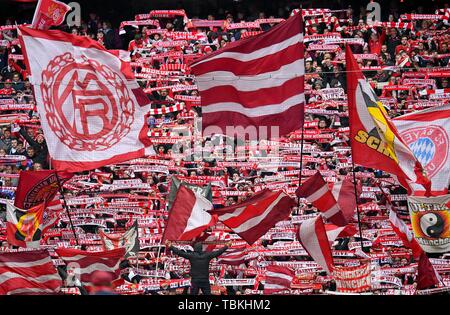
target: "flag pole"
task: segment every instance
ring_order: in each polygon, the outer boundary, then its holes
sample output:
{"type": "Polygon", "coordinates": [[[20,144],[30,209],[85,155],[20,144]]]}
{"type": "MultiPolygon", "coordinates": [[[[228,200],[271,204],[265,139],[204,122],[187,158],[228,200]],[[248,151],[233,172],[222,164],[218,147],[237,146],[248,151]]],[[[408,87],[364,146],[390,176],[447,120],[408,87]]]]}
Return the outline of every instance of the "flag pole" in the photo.
{"type": "Polygon", "coordinates": [[[355,167],[353,159],[353,147],[352,150],[352,171],[353,177],[354,189],[356,205],[357,214],[359,231],[360,238],[361,250],[363,250],[363,245],[362,228],[360,216],[359,202],[359,198],[357,190],[357,184],[355,172],[355,167]]]}
{"type": "MultiPolygon", "coordinates": [[[[301,143],[300,162],[299,181],[299,188],[300,188],[302,181],[303,158],[304,138],[304,134],[305,112],[304,107],[305,109],[306,101],[303,107],[303,115],[301,133],[301,143]]],[[[301,22],[302,30],[300,30],[304,33],[303,17],[301,17],[301,22]]],[[[298,200],[297,207],[299,211],[300,205],[300,197],[297,196],[298,200]]],[[[300,5],[300,11],[298,14],[302,15],[302,5],[300,5]]],[[[302,42],[303,48],[304,51],[304,45],[302,42]]]]}
{"type": "Polygon", "coordinates": [[[74,235],[77,247],[79,245],[78,238],[74,228],[73,224],[67,203],[63,192],[63,188],[61,182],[61,181],[58,175],[58,173],[55,169],[55,173],[59,189],[61,196],[62,196],[64,208],[65,208],[68,216],[72,231],[74,235]]]}
{"type": "MultiPolygon", "coordinates": [[[[304,122],[303,122],[301,130],[301,146],[300,159],[300,163],[299,180],[299,187],[301,186],[302,182],[302,177],[303,161],[303,157],[304,139],[304,122]]],[[[300,208],[300,197],[297,197],[298,199],[297,207],[300,208]]]]}

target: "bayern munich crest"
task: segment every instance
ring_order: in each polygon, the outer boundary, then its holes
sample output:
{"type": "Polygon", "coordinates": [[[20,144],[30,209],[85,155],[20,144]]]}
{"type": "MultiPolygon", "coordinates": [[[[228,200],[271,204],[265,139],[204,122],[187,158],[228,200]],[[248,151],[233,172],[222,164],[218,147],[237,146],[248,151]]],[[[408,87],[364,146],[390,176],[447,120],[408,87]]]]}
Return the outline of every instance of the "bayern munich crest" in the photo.
{"type": "Polygon", "coordinates": [[[46,69],[42,73],[42,82],[40,86],[42,93],[43,101],[49,126],[61,141],[72,150],[81,151],[102,151],[112,147],[130,132],[130,127],[133,123],[134,117],[135,105],[129,94],[126,84],[120,76],[107,66],[94,60],[88,60],[83,56],[81,60],[75,60],[70,52],[56,57],[48,63],[46,69]]]}
{"type": "Polygon", "coordinates": [[[443,128],[435,125],[430,125],[430,126],[419,128],[412,128],[405,130],[400,134],[410,148],[415,156],[425,169],[427,172],[428,176],[432,177],[437,174],[448,160],[449,144],[448,136],[443,128]]]}

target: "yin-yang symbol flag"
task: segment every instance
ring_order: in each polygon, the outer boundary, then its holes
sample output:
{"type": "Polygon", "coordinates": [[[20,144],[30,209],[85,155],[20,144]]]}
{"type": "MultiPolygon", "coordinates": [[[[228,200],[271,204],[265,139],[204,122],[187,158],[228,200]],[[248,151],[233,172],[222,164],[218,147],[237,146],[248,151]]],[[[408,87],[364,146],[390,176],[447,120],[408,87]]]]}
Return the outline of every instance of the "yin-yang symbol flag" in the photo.
{"type": "Polygon", "coordinates": [[[89,38],[65,33],[57,30],[40,31],[20,26],[20,40],[26,65],[31,74],[31,81],[34,87],[37,106],[48,147],[55,169],[73,172],[95,169],[109,164],[113,164],[155,153],[147,134],[146,117],[150,108],[150,102],[134,78],[130,63],[121,59],[120,52],[107,50],[97,42],[89,38]]]}
{"type": "Polygon", "coordinates": [[[408,204],[411,220],[411,224],[415,238],[424,251],[428,253],[445,253],[450,252],[450,195],[444,195],[442,196],[426,197],[412,196],[408,196],[408,204]]]}

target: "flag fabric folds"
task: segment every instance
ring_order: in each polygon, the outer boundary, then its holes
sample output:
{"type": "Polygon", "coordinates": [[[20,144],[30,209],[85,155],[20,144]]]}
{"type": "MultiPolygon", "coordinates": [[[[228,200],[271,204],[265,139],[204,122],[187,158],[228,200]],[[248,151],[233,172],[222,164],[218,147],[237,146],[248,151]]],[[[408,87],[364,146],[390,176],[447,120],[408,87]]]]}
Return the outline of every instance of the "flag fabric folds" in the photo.
{"type": "Polygon", "coordinates": [[[62,281],[57,271],[54,266],[50,256],[47,250],[32,250],[34,251],[11,252],[6,252],[0,253],[0,295],[29,294],[54,294],[59,292],[62,285],[62,281]]]}
{"type": "Polygon", "coordinates": [[[199,192],[201,194],[210,201],[212,202],[212,194],[211,185],[209,182],[207,186],[201,187],[196,185],[183,182],[175,176],[172,176],[170,189],[169,194],[167,198],[167,203],[169,211],[170,210],[177,193],[178,190],[181,184],[182,184],[189,188],[190,189],[195,192],[199,192]]]}
{"type": "Polygon", "coordinates": [[[356,227],[350,224],[342,227],[331,224],[325,224],[325,228],[328,240],[329,240],[330,246],[331,246],[336,239],[340,237],[351,237],[355,235],[357,231],[356,227]]]}
{"type": "Polygon", "coordinates": [[[197,60],[191,66],[192,72],[196,77],[196,82],[202,98],[202,128],[205,135],[216,133],[226,134],[227,127],[237,126],[242,127],[246,130],[256,127],[255,133],[259,134],[259,139],[275,138],[289,133],[300,128],[304,119],[304,63],[303,24],[301,14],[298,14],[268,31],[257,36],[242,40],[229,44],[224,48],[197,60]],[[274,131],[271,127],[278,128],[278,132],[274,131]]]}
{"type": "Polygon", "coordinates": [[[391,225],[393,229],[397,235],[402,241],[405,247],[412,249],[413,256],[415,260],[419,260],[420,256],[421,256],[423,251],[406,224],[402,221],[392,209],[392,208],[388,203],[389,213],[389,220],[391,225]]]}
{"type": "MultiPolygon", "coordinates": [[[[357,210],[357,205],[355,193],[355,189],[354,184],[352,180],[345,178],[347,179],[337,182],[328,183],[330,189],[341,210],[345,220],[349,222],[355,214],[357,210]]],[[[360,193],[361,185],[357,184],[357,192],[360,193]]]]}
{"type": "Polygon", "coordinates": [[[36,101],[53,166],[56,170],[74,172],[89,170],[152,154],[151,140],[147,135],[148,130],[146,118],[150,108],[150,102],[134,78],[130,63],[122,60],[117,52],[110,52],[97,42],[87,37],[78,36],[55,30],[41,31],[19,26],[20,34],[19,39],[23,50],[24,60],[31,73],[31,81],[34,87],[36,101]]]}
{"type": "Polygon", "coordinates": [[[139,221],[135,220],[133,225],[123,234],[108,234],[101,230],[99,234],[102,240],[103,246],[105,250],[112,250],[117,248],[124,247],[125,249],[125,258],[132,256],[137,256],[140,249],[139,239],[138,234],[138,222],[139,221]]]}
{"type": "Polygon", "coordinates": [[[291,269],[283,266],[269,265],[266,269],[265,277],[264,294],[266,295],[275,293],[284,290],[290,289],[293,280],[295,276],[295,272],[291,269]]]}
{"type": "Polygon", "coordinates": [[[297,189],[296,194],[299,198],[306,198],[310,202],[320,211],[322,212],[325,218],[329,220],[334,224],[340,226],[345,226],[348,222],[345,218],[338,203],[329,189],[328,185],[323,178],[319,171],[307,180],[297,189]]]}
{"type": "MultiPolygon", "coordinates": [[[[399,131],[400,135],[412,151],[415,156],[425,169],[431,182],[431,190],[434,195],[447,194],[450,180],[450,104],[431,108],[394,118],[393,122],[399,131]]],[[[421,185],[411,184],[415,195],[424,194],[424,190],[421,185]]]]}
{"type": "Polygon", "coordinates": [[[300,224],[298,233],[299,237],[299,240],[304,248],[314,260],[318,264],[329,274],[332,272],[334,265],[333,259],[329,242],[323,221],[322,216],[320,215],[315,218],[309,219],[304,221],[300,224]]]}
{"type": "Polygon", "coordinates": [[[217,216],[211,214],[207,212],[213,208],[212,203],[200,194],[193,191],[183,185],[181,185],[172,206],[162,240],[191,240],[197,237],[209,227],[214,225],[217,221],[217,216]]]}
{"type": "Polygon", "coordinates": [[[95,271],[101,271],[111,274],[113,281],[113,285],[120,285],[124,281],[120,277],[120,270],[119,266],[121,261],[125,254],[125,248],[118,248],[110,251],[90,252],[76,249],[62,248],[57,248],[55,251],[62,260],[63,260],[67,267],[67,273],[74,276],[80,280],[81,284],[89,291],[92,287],[92,276],[95,271]]]}
{"type": "MultiPolygon", "coordinates": [[[[16,192],[14,205],[17,207],[27,209],[38,205],[42,203],[49,203],[53,201],[59,189],[58,183],[58,179],[54,170],[42,170],[38,171],[24,171],[20,172],[18,186],[16,192]]],[[[58,174],[61,184],[71,178],[73,174],[63,172],[59,172],[58,174]]]]}
{"type": "Polygon", "coordinates": [[[349,120],[353,162],[362,166],[382,170],[395,176],[401,185],[411,192],[411,187],[408,185],[412,182],[422,185],[429,193],[431,186],[431,182],[427,177],[424,169],[399,134],[395,126],[391,121],[386,111],[368,82],[363,75],[352,53],[349,45],[347,45],[346,52],[346,60],[348,95],[349,120]]]}
{"type": "Polygon", "coordinates": [[[421,290],[430,288],[439,284],[439,276],[436,272],[433,266],[428,258],[426,253],[422,250],[419,261],[418,266],[417,277],[416,282],[417,280],[417,290],[421,290]]]}
{"type": "Polygon", "coordinates": [[[7,240],[9,244],[16,246],[28,248],[38,248],[44,231],[43,223],[44,219],[44,212],[45,208],[43,204],[25,210],[14,206],[10,201],[7,201],[7,240]]]}
{"type": "Polygon", "coordinates": [[[59,1],[53,0],[39,0],[35,12],[31,26],[33,28],[41,30],[46,30],[53,26],[57,26],[61,25],[64,21],[66,15],[71,9],[71,7],[64,3],[59,1]]]}
{"type": "Polygon", "coordinates": [[[222,222],[231,229],[249,244],[251,245],[263,235],[278,222],[285,219],[290,215],[292,207],[295,203],[293,199],[281,191],[275,192],[265,189],[241,203],[220,209],[210,211],[210,213],[218,215],[218,220],[222,222]]]}

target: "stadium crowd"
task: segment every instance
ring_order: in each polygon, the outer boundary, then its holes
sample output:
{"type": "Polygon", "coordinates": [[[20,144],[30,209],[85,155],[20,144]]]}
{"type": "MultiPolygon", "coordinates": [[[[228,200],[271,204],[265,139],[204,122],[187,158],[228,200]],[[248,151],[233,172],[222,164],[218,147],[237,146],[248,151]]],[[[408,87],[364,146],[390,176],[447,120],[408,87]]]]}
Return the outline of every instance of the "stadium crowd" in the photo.
{"type": "MultiPolygon", "coordinates": [[[[60,219],[43,237],[41,244],[53,253],[54,262],[64,274],[64,263],[51,251],[56,247],[76,247],[93,251],[103,249],[99,229],[111,233],[123,232],[137,220],[139,230],[140,252],[121,263],[125,284],[114,289],[117,294],[180,294],[189,292],[189,264],[166,249],[161,238],[168,215],[167,201],[173,178],[211,190],[215,207],[219,208],[240,202],[264,188],[274,190],[283,189],[294,197],[299,184],[299,171],[302,164],[301,181],[305,180],[319,170],[327,182],[333,183],[345,179],[353,179],[349,137],[344,47],[349,44],[366,76],[392,117],[449,102],[448,70],[450,58],[448,18],[450,11],[446,8],[429,15],[429,19],[413,19],[400,12],[393,13],[387,22],[369,22],[365,15],[353,16],[352,10],[304,10],[305,28],[305,74],[306,114],[303,151],[301,156],[301,130],[260,147],[238,140],[227,141],[221,136],[203,138],[199,133],[198,122],[201,117],[200,99],[194,76],[190,74],[189,62],[241,39],[256,36],[289,17],[290,12],[281,10],[280,16],[267,16],[263,11],[254,17],[224,12],[223,16],[208,15],[205,19],[190,18],[181,10],[167,10],[137,15],[134,21],[123,21],[119,28],[93,12],[79,27],[65,28],[67,32],[92,38],[109,49],[127,48],[139,84],[152,102],[152,109],[148,119],[149,135],[154,145],[155,155],[78,174],[64,184],[64,195],[77,236],[75,240],[66,210],[60,207],[60,219]],[[447,20],[435,18],[438,14],[447,16],[447,20]],[[416,85],[415,78],[425,79],[416,85]],[[432,93],[439,89],[444,89],[442,93],[432,93]]],[[[363,246],[358,231],[351,237],[337,238],[332,247],[335,265],[356,267],[363,257],[371,262],[374,273],[371,292],[375,294],[411,294],[415,292],[417,264],[390,226],[385,196],[380,187],[390,195],[400,218],[408,222],[409,216],[406,201],[406,191],[384,172],[355,166],[355,173],[360,189],[358,198],[363,246]]],[[[251,247],[220,222],[209,230],[210,239],[219,245],[208,245],[209,251],[231,241],[231,250],[246,251],[245,259],[237,266],[226,264],[226,255],[212,260],[210,278],[213,294],[262,294],[266,266],[273,264],[291,267],[297,273],[288,294],[321,294],[336,290],[336,283],[308,255],[299,244],[294,227],[304,220],[319,214],[309,201],[301,199],[288,220],[280,222],[251,247]]],[[[14,20],[10,18],[0,29],[0,193],[2,199],[13,199],[20,171],[50,169],[51,162],[33,96],[33,89],[27,78],[14,20]]],[[[434,255],[431,260],[446,286],[450,286],[450,256],[434,255]]],[[[0,204],[0,245],[7,249],[5,204],[0,204]]],[[[83,291],[67,276],[65,294],[79,294],[83,291]]],[[[359,231],[356,211],[351,224],[359,231]]],[[[190,244],[179,243],[177,248],[190,248],[190,244]]]]}

